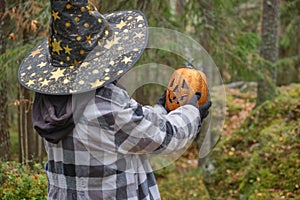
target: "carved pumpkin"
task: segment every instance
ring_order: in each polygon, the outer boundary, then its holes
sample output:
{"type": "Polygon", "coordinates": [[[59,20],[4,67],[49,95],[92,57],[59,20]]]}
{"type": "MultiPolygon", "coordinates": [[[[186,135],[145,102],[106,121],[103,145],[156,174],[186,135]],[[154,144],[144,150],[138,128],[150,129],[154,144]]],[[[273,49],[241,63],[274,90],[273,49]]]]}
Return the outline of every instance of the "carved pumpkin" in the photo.
{"type": "Polygon", "coordinates": [[[205,103],[207,99],[208,93],[208,89],[206,77],[204,73],[198,70],[191,68],[180,68],[175,71],[172,75],[169,82],[166,93],[166,106],[169,111],[171,111],[187,103],[196,92],[201,92],[201,97],[198,101],[198,105],[201,105],[205,103]]]}

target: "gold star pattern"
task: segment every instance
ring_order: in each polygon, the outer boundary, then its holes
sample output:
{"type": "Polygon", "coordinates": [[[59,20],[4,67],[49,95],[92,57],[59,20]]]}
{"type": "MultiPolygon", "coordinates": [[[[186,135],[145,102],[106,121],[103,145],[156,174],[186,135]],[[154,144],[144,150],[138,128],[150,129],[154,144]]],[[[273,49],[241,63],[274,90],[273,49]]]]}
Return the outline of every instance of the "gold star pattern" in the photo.
{"type": "Polygon", "coordinates": [[[69,48],[69,46],[67,44],[64,48],[66,54],[67,54],[71,55],[71,52],[72,48],[69,48]]]}
{"type": "Polygon", "coordinates": [[[55,52],[60,55],[60,51],[63,50],[60,45],[61,41],[59,41],[57,42],[55,38],[53,42],[52,41],[53,52],[55,52]]]}
{"type": "Polygon", "coordinates": [[[89,34],[87,37],[86,35],[86,42],[91,43],[92,38],[91,37],[89,34]]]}
{"type": "Polygon", "coordinates": [[[71,9],[72,7],[72,5],[71,4],[67,4],[66,7],[66,9],[71,9]]]}
{"type": "Polygon", "coordinates": [[[107,49],[109,49],[114,45],[119,43],[120,37],[115,37],[114,39],[109,41],[108,39],[107,43],[103,46],[107,49]]]}
{"type": "Polygon", "coordinates": [[[90,3],[88,3],[87,8],[88,10],[93,11],[94,9],[93,5],[90,3]]]}
{"type": "Polygon", "coordinates": [[[123,70],[119,70],[117,73],[117,75],[119,75],[123,73],[123,70]]]}
{"type": "Polygon", "coordinates": [[[122,61],[123,62],[126,64],[130,62],[132,62],[131,57],[128,57],[126,55],[122,61]]]}
{"type": "MultiPolygon", "coordinates": [[[[48,44],[51,51],[49,55],[44,46],[37,47],[29,54],[28,59],[23,68],[27,71],[23,78],[21,72],[20,76],[23,84],[33,89],[55,94],[64,94],[78,92],[72,88],[73,84],[73,76],[77,75],[78,71],[85,70],[86,74],[84,78],[79,78],[77,91],[100,87],[104,85],[106,81],[114,79],[114,76],[118,76],[124,73],[123,69],[119,65],[129,66],[135,59],[141,51],[138,42],[145,44],[146,33],[143,31],[134,31],[133,29],[141,26],[145,27],[144,17],[132,12],[133,14],[126,12],[119,21],[115,22],[112,29],[106,28],[101,36],[97,35],[95,36],[90,32],[80,35],[83,32],[73,33],[74,42],[82,44],[82,48],[75,49],[75,46],[61,38],[55,36],[55,34],[73,34],[71,28],[81,29],[86,31],[94,25],[99,26],[98,22],[103,24],[103,19],[96,16],[97,12],[96,10],[87,9],[87,7],[79,7],[84,14],[92,13],[96,19],[95,23],[91,23],[82,19],[85,15],[78,13],[73,13],[65,20],[60,10],[51,10],[52,23],[61,22],[62,29],[54,29],[54,25],[52,28],[53,37],[49,37],[48,44]],[[89,53],[89,47],[92,42],[108,50],[109,54],[105,55],[100,51],[95,52],[93,57],[88,59],[88,63],[81,60],[82,56],[89,53]],[[69,67],[54,67],[54,64],[48,63],[48,56],[62,56],[63,58],[55,60],[58,65],[66,65],[69,67]],[[132,52],[132,54],[126,54],[126,45],[119,45],[128,41],[132,43],[132,49],[138,52],[132,52]],[[93,66],[101,61],[112,65],[111,68],[103,66],[99,69],[93,66]],[[89,79],[86,76],[93,76],[98,78],[89,79]],[[128,33],[132,31],[135,32],[130,37],[128,33]],[[116,57],[119,57],[114,61],[112,59],[116,57]],[[29,62],[29,59],[36,61],[29,62]],[[35,71],[34,68],[41,71],[35,71]],[[30,70],[26,70],[27,66],[30,70]],[[32,72],[39,72],[35,74],[32,72]],[[65,32],[60,30],[66,30],[65,32]]],[[[72,11],[73,7],[68,1],[62,9],[72,11]]],[[[123,14],[111,14],[111,16],[120,16],[123,14]]]]}
{"type": "Polygon", "coordinates": [[[52,15],[54,19],[55,20],[60,19],[59,14],[59,12],[52,11],[52,15]]]}
{"type": "Polygon", "coordinates": [[[114,41],[112,40],[109,41],[109,39],[104,46],[104,48],[109,49],[114,45],[114,41]]]}
{"type": "Polygon", "coordinates": [[[88,28],[89,27],[89,23],[85,22],[84,25],[85,28],[88,28]]]}
{"type": "Polygon", "coordinates": [[[26,84],[28,86],[34,85],[34,81],[33,80],[29,80],[26,84]]]}
{"type": "Polygon", "coordinates": [[[37,66],[41,68],[46,66],[48,64],[46,62],[42,62],[37,65],[37,66]]]}
{"type": "Polygon", "coordinates": [[[121,29],[125,26],[126,26],[126,24],[122,19],[120,23],[116,25],[116,28],[121,29]]]}
{"type": "Polygon", "coordinates": [[[136,17],[137,22],[142,21],[144,20],[143,16],[140,16],[136,17]]]}
{"type": "Polygon", "coordinates": [[[91,87],[96,88],[94,87],[98,87],[102,85],[103,85],[104,81],[99,81],[98,79],[94,82],[90,83],[91,87]]]}
{"type": "Polygon", "coordinates": [[[31,52],[30,56],[33,57],[41,53],[41,49],[39,48],[35,50],[36,51],[31,52]]]}
{"type": "Polygon", "coordinates": [[[72,65],[75,66],[81,63],[82,62],[78,61],[75,59],[72,65]]]}
{"type": "Polygon", "coordinates": [[[134,39],[135,38],[139,38],[139,39],[145,36],[143,35],[145,34],[139,33],[135,33],[134,39]]]}
{"type": "Polygon", "coordinates": [[[122,38],[118,37],[115,37],[114,39],[114,43],[117,44],[118,44],[120,39],[122,38]]]}
{"type": "Polygon", "coordinates": [[[78,90],[74,90],[70,89],[69,92],[70,93],[76,93],[77,91],[78,90]]]}
{"type": "Polygon", "coordinates": [[[80,18],[79,17],[75,17],[74,20],[77,24],[80,20],[80,18]]]}
{"type": "Polygon", "coordinates": [[[90,66],[90,63],[86,62],[83,62],[81,65],[81,67],[86,68],[90,66]]]}
{"type": "Polygon", "coordinates": [[[55,71],[50,73],[53,75],[49,78],[54,79],[55,79],[56,82],[59,78],[64,76],[64,73],[65,69],[61,69],[59,68],[55,71]]]}
{"type": "Polygon", "coordinates": [[[71,23],[70,22],[66,22],[65,25],[67,28],[71,26],[71,23]]]}
{"type": "Polygon", "coordinates": [[[97,70],[93,70],[92,73],[94,74],[98,74],[99,72],[99,70],[95,69],[97,70]]]}
{"type": "Polygon", "coordinates": [[[112,67],[113,66],[115,62],[114,61],[110,61],[109,63],[112,67]]]}
{"type": "Polygon", "coordinates": [[[43,79],[45,80],[41,82],[41,86],[43,87],[48,85],[50,81],[46,79],[43,79]]]}
{"type": "Polygon", "coordinates": [[[71,81],[69,79],[65,79],[63,82],[65,84],[67,84],[71,81]]]}

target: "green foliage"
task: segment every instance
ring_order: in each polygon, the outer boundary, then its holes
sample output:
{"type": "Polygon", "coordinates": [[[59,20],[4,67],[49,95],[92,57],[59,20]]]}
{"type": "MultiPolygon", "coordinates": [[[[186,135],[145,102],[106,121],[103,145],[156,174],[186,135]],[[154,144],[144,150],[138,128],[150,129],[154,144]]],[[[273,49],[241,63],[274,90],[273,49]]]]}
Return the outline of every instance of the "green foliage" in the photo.
{"type": "Polygon", "coordinates": [[[278,77],[277,84],[280,85],[288,85],[289,83],[298,82],[299,82],[300,78],[300,55],[296,56],[294,56],[286,58],[279,60],[278,64],[277,65],[278,77]]]}
{"type": "Polygon", "coordinates": [[[162,199],[172,200],[183,199],[196,200],[200,199],[202,200],[206,200],[210,199],[208,193],[202,180],[202,174],[200,170],[192,170],[192,171],[182,174],[184,173],[172,172],[174,173],[169,173],[167,177],[163,180],[159,182],[159,188],[161,195],[162,199]]]}
{"type": "Polygon", "coordinates": [[[0,199],[7,200],[15,200],[26,199],[37,200],[46,199],[47,195],[47,180],[46,175],[42,172],[43,170],[40,164],[35,164],[32,170],[28,166],[22,165],[18,163],[12,162],[1,162],[0,169],[0,199]]]}
{"type": "Polygon", "coordinates": [[[257,77],[262,75],[257,68],[262,60],[259,55],[260,41],[260,36],[258,31],[261,11],[260,7],[261,2],[257,0],[249,1],[238,1],[234,0],[226,1],[215,0],[213,1],[188,1],[186,8],[185,17],[186,24],[192,26],[192,31],[194,38],[202,44],[213,58],[221,73],[224,74],[224,81],[236,81],[241,80],[250,81],[254,81],[257,77]]]}
{"type": "Polygon", "coordinates": [[[215,160],[217,170],[213,173],[212,181],[208,183],[208,187],[213,199],[217,198],[234,199],[259,199],[300,198],[299,182],[300,166],[299,150],[300,136],[300,106],[299,102],[300,94],[300,84],[291,86],[280,88],[280,94],[272,101],[268,101],[255,109],[242,126],[241,129],[236,132],[230,137],[224,137],[220,145],[213,151],[212,156],[215,160]]]}
{"type": "Polygon", "coordinates": [[[7,83],[7,87],[11,89],[7,90],[7,95],[9,100],[8,104],[13,102],[16,99],[17,89],[19,89],[15,86],[18,84],[17,75],[18,68],[21,62],[21,61],[29,51],[34,45],[30,43],[24,45],[22,45],[18,47],[12,48],[7,49],[5,53],[0,55],[0,80],[4,77],[6,77],[7,83]]]}
{"type": "Polygon", "coordinates": [[[232,60],[231,64],[235,65],[234,66],[235,72],[234,72],[237,77],[243,77],[243,80],[247,80],[248,81],[253,80],[259,75],[258,72],[258,67],[261,62],[260,56],[258,51],[260,42],[260,37],[257,33],[249,32],[245,32],[238,35],[233,40],[237,42],[233,45],[233,49],[231,49],[232,55],[232,60]]]}
{"type": "Polygon", "coordinates": [[[10,49],[8,49],[5,53],[0,55],[0,67],[1,65],[0,72],[0,78],[5,75],[5,73],[9,70],[15,74],[21,61],[33,46],[32,44],[27,44],[16,48],[10,49]]]}
{"type": "Polygon", "coordinates": [[[299,50],[300,38],[298,32],[299,34],[300,28],[300,14],[299,10],[300,2],[299,0],[287,0],[282,4],[281,11],[281,31],[282,29],[280,44],[280,51],[282,56],[280,57],[289,57],[294,56],[298,54],[299,56],[299,50]]]}

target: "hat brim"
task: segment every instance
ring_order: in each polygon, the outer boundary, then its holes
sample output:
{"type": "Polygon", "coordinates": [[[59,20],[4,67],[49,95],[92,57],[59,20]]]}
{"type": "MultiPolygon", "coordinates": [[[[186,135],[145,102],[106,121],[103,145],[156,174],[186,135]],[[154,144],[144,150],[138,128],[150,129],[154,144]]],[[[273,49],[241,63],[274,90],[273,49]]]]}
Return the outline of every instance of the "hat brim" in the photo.
{"type": "Polygon", "coordinates": [[[138,11],[121,11],[104,15],[110,26],[109,32],[106,37],[102,38],[99,45],[91,51],[84,61],[77,65],[66,67],[55,67],[51,65],[48,44],[48,39],[46,39],[40,44],[33,48],[22,62],[19,69],[18,77],[21,84],[28,89],[39,93],[57,95],[63,95],[87,92],[105,85],[119,78],[131,68],[139,59],[147,45],[148,37],[147,22],[144,15],[138,11]]]}

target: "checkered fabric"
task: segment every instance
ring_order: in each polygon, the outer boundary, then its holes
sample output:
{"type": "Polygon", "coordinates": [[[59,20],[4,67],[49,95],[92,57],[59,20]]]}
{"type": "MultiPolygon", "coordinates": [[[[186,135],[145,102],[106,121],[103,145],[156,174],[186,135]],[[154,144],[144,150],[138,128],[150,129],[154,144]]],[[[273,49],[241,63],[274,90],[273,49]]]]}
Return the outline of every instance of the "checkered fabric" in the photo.
{"type": "Polygon", "coordinates": [[[130,98],[125,90],[113,84],[98,89],[94,99],[89,102],[82,116],[77,123],[73,131],[65,138],[57,144],[50,143],[45,141],[49,160],[46,165],[46,170],[49,183],[48,194],[48,199],[85,199],[89,200],[98,199],[115,199],[120,200],[124,199],[135,200],[149,199],[153,200],[160,199],[158,187],[149,161],[148,156],[154,154],[168,154],[184,148],[196,135],[198,131],[200,122],[200,118],[198,109],[191,105],[186,105],[168,113],[160,106],[142,106],[134,100],[130,98]]]}

